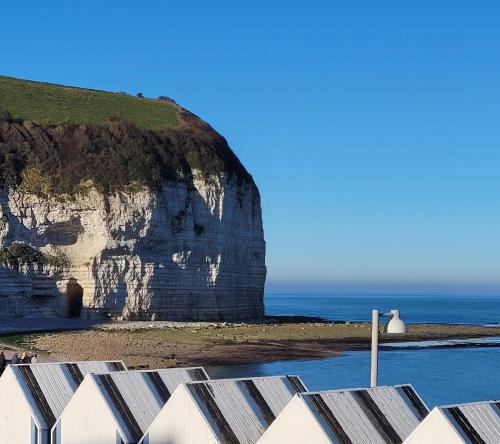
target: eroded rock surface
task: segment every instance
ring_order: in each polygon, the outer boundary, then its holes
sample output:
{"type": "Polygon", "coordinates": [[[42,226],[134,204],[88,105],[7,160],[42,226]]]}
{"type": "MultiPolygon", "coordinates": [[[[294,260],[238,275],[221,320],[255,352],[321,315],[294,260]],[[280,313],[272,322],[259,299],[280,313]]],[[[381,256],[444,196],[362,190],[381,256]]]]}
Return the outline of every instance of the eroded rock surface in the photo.
{"type": "MultiPolygon", "coordinates": [[[[0,184],[0,317],[68,317],[134,319],[201,320],[226,320],[255,319],[263,316],[263,290],[266,273],[264,241],[259,193],[254,183],[229,149],[207,155],[208,160],[218,159],[217,168],[203,171],[198,165],[209,145],[206,138],[201,140],[196,156],[197,167],[182,157],[182,134],[177,136],[176,155],[183,170],[168,173],[161,179],[162,170],[156,174],[156,183],[147,184],[143,176],[126,178],[133,186],[110,184],[91,171],[80,177],[64,180],[65,189],[76,184],[71,192],[51,191],[58,186],[50,177],[67,177],[73,159],[66,153],[65,171],[57,167],[62,143],[52,141],[58,131],[77,131],[44,129],[32,124],[4,123],[0,136],[0,163],[6,167],[13,154],[21,152],[22,168],[12,167],[0,184]],[[27,146],[34,143],[34,133],[45,140],[45,151],[55,150],[49,156],[55,163],[38,161],[43,155],[33,155],[27,146]],[[225,156],[242,171],[223,167],[228,164],[225,156]]],[[[158,141],[158,150],[163,149],[163,139],[149,131],[146,138],[158,141]]],[[[77,151],[73,156],[81,165],[85,158],[85,152],[77,151]]],[[[100,148],[97,141],[87,149],[93,156],[100,148]]],[[[110,124],[110,135],[122,131],[117,125],[110,124]]],[[[118,157],[108,168],[120,168],[118,157]]]]}

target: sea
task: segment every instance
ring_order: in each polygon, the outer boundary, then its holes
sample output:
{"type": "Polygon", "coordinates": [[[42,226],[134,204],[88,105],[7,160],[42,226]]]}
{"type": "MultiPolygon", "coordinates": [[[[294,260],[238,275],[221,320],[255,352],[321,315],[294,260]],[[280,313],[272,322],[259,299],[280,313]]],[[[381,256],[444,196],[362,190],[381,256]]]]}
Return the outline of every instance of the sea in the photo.
{"type": "MultiPolygon", "coordinates": [[[[375,308],[384,312],[400,308],[402,319],[408,323],[430,323],[489,326],[499,327],[497,337],[478,340],[408,342],[395,344],[384,344],[379,351],[379,385],[412,384],[429,407],[484,400],[500,400],[500,296],[406,296],[303,294],[265,294],[266,315],[305,316],[317,316],[328,320],[357,322],[371,320],[371,310],[375,308]]],[[[370,351],[350,351],[325,359],[311,359],[231,366],[211,367],[207,369],[210,375],[217,378],[278,375],[282,374],[299,375],[310,390],[320,390],[367,387],[370,379],[370,351]]]]}

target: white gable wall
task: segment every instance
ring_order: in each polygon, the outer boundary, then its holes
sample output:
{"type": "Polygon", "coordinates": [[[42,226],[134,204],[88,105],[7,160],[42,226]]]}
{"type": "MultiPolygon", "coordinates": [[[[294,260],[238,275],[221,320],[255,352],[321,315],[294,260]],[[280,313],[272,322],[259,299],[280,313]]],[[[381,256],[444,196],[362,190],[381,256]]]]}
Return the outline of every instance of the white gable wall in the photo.
{"type": "Polygon", "coordinates": [[[0,379],[0,440],[7,438],[10,444],[24,444],[33,442],[32,431],[35,424],[40,430],[43,424],[38,418],[34,417],[27,398],[30,395],[22,389],[22,382],[17,380],[17,378],[11,367],[8,366],[0,379]]]}
{"type": "Polygon", "coordinates": [[[330,444],[334,442],[328,436],[322,428],[310,410],[299,396],[295,395],[292,399],[259,440],[257,444],[302,444],[306,443],[325,444],[330,444]]]}
{"type": "Polygon", "coordinates": [[[404,442],[404,444],[466,444],[466,442],[454,428],[447,418],[438,408],[434,408],[431,412],[420,424],[404,442]]]}
{"type": "Polygon", "coordinates": [[[218,442],[216,435],[205,419],[186,387],[183,383],[174,392],[166,404],[153,422],[140,444],[213,444],[218,442]]]}
{"type": "Polygon", "coordinates": [[[52,430],[52,436],[53,444],[114,444],[121,442],[117,438],[119,432],[117,423],[91,376],[86,376],[84,380],[68,404],[58,420],[52,430]]]}

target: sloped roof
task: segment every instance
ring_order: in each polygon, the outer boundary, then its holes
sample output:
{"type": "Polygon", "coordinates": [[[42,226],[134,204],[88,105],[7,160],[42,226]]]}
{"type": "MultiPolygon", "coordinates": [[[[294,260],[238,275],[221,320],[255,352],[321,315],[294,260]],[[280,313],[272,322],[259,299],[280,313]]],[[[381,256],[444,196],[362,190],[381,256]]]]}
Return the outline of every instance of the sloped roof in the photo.
{"type": "Polygon", "coordinates": [[[91,376],[97,385],[125,433],[133,440],[138,441],[145,432],[178,385],[182,383],[207,380],[209,378],[202,367],[195,368],[177,368],[148,371],[130,371],[123,373],[96,374],[91,376]]]}
{"type": "Polygon", "coordinates": [[[108,372],[125,371],[126,368],[122,361],[88,361],[84,362],[58,363],[44,363],[11,365],[11,368],[23,390],[27,395],[27,399],[34,414],[42,424],[45,423],[47,428],[51,428],[66,406],[86,374],[94,372],[108,372]]]}
{"type": "Polygon", "coordinates": [[[326,434],[332,442],[337,442],[349,444],[362,443],[384,444],[389,443],[402,443],[418,425],[428,413],[428,409],[410,385],[402,385],[400,386],[383,386],[367,389],[361,389],[326,391],[314,393],[307,393],[299,395],[316,418],[326,434]]]}
{"type": "Polygon", "coordinates": [[[487,401],[482,402],[454,405],[452,406],[438,407],[448,419],[455,429],[462,437],[466,442],[474,444],[498,444],[500,441],[500,401],[487,401]]]}
{"type": "Polygon", "coordinates": [[[189,383],[186,387],[217,436],[220,441],[228,444],[248,442],[256,442],[296,393],[302,392],[307,390],[301,380],[295,376],[278,376],[276,377],[266,377],[242,379],[213,380],[200,383],[189,383]]]}

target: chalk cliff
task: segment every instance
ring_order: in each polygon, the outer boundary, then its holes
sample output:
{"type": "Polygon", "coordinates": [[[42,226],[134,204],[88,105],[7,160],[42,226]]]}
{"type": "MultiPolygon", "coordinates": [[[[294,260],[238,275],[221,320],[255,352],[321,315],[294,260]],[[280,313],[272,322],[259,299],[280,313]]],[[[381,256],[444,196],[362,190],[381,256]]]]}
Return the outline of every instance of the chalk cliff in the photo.
{"type": "Polygon", "coordinates": [[[259,192],[251,177],[240,163],[223,138],[205,123],[178,107],[179,126],[165,130],[145,129],[117,119],[98,124],[80,123],[46,124],[8,118],[0,120],[0,310],[0,318],[67,317],[134,319],[203,320],[239,320],[263,317],[263,288],[266,274],[265,252],[259,192]]]}

